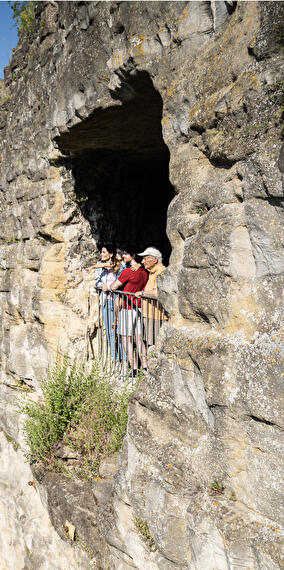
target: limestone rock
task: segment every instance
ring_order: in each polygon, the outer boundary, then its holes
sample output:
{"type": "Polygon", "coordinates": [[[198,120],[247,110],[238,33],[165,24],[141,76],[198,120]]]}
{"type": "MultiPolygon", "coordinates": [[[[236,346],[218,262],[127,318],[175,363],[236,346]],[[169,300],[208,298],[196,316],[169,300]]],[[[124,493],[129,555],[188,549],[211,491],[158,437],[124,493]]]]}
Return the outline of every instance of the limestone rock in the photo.
{"type": "Polygon", "coordinates": [[[283,154],[282,129],[283,91],[281,51],[283,2],[41,2],[37,4],[34,32],[17,46],[0,87],[0,257],[1,452],[1,511],[4,524],[0,562],[6,568],[88,568],[87,554],[69,546],[62,528],[67,518],[74,526],[101,568],[156,570],[203,570],[227,569],[275,570],[280,568],[281,504],[281,438],[284,420],[281,414],[280,327],[283,286],[283,154]],[[14,403],[26,393],[36,400],[40,393],[40,380],[57,350],[90,358],[96,343],[97,318],[92,276],[83,270],[95,260],[99,243],[107,238],[134,244],[138,251],[151,244],[161,248],[169,265],[158,281],[159,297],[169,317],[149,358],[149,367],[130,404],[128,429],[116,474],[116,459],[102,465],[102,477],[93,486],[37,471],[35,485],[25,486],[35,480],[17,445],[24,446],[21,421],[14,403]],[[42,504],[48,509],[52,521],[62,538],[55,535],[42,504]],[[137,520],[150,536],[148,542],[141,534],[137,520]]]}
{"type": "Polygon", "coordinates": [[[18,570],[25,568],[59,568],[63,570],[82,568],[87,570],[90,566],[88,557],[82,549],[72,546],[58,536],[51,523],[47,512],[41,502],[37,483],[34,482],[34,478],[29,466],[24,460],[23,454],[19,451],[16,441],[9,437],[4,431],[0,433],[1,448],[0,502],[1,515],[0,534],[1,567],[18,570]]]}

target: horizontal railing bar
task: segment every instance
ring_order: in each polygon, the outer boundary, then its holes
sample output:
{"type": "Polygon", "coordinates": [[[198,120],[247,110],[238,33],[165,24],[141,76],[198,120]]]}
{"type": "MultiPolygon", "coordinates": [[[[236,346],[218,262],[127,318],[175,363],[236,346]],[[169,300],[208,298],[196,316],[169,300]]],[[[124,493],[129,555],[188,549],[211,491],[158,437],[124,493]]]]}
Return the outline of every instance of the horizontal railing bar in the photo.
{"type": "Polygon", "coordinates": [[[141,298],[141,296],[144,300],[151,299],[156,300],[159,302],[157,296],[146,294],[142,290],[142,295],[141,295],[137,297],[137,295],[136,293],[128,292],[117,290],[113,290],[103,291],[100,287],[94,286],[98,293],[99,292],[107,294],[110,293],[128,296],[132,296],[137,298],[141,298]]]}

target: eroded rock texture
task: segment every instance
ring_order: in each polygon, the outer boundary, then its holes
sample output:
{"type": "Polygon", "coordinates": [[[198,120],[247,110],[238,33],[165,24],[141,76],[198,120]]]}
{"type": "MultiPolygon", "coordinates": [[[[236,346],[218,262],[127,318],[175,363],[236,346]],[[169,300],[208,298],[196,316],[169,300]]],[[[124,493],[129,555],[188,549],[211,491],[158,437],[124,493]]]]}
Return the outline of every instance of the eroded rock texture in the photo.
{"type": "MultiPolygon", "coordinates": [[[[166,257],[171,253],[169,266],[159,283],[159,296],[170,316],[150,357],[149,372],[131,401],[129,426],[112,492],[109,472],[102,487],[94,483],[94,526],[90,510],[89,489],[73,490],[86,500],[86,532],[80,530],[95,552],[100,550],[97,567],[122,569],[273,570],[280,568],[281,506],[281,398],[280,331],[283,261],[283,149],[281,141],[281,110],[283,106],[282,43],[283,4],[279,2],[40,2],[36,12],[35,36],[19,44],[6,74],[6,86],[0,109],[1,155],[0,172],[1,194],[1,428],[6,436],[1,438],[1,518],[1,564],[6,568],[87,568],[85,552],[74,551],[50,530],[47,518],[35,530],[35,520],[41,508],[35,488],[26,485],[32,477],[15,442],[21,442],[19,416],[13,403],[27,385],[38,395],[39,380],[58,347],[88,354],[88,292],[92,281],[82,271],[94,258],[98,241],[110,236],[143,247],[152,243],[162,248],[166,257]],[[144,542],[134,521],[146,521],[152,540],[144,542]]],[[[76,507],[69,484],[38,475],[38,489],[58,531],[76,507]]]]}

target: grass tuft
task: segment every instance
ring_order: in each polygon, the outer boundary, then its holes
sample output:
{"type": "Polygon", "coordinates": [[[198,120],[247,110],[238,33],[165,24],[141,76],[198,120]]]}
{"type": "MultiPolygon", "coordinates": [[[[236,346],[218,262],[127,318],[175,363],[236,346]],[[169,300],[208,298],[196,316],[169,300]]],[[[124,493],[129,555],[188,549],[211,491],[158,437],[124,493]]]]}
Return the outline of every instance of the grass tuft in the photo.
{"type": "Polygon", "coordinates": [[[219,482],[219,481],[215,479],[211,485],[211,487],[210,494],[213,495],[223,494],[225,488],[222,482],[219,482]]]}
{"type": "Polygon", "coordinates": [[[153,550],[155,546],[155,542],[149,531],[148,525],[146,521],[140,518],[136,517],[134,517],[134,522],[136,529],[138,532],[141,538],[147,545],[151,550],[153,550]]]}

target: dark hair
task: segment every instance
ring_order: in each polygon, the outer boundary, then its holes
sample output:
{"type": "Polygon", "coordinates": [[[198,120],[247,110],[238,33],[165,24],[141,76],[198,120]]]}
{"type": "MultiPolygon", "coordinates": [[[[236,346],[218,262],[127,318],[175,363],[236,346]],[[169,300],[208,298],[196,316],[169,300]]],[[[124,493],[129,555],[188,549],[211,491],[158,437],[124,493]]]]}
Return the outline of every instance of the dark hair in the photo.
{"type": "Polygon", "coordinates": [[[137,254],[136,253],[132,253],[136,250],[132,247],[134,246],[126,246],[124,249],[124,253],[130,254],[134,259],[135,261],[137,256],[137,254]]]}
{"type": "Polygon", "coordinates": [[[101,245],[100,243],[99,250],[101,251],[103,247],[107,249],[108,253],[113,254],[115,253],[116,249],[113,244],[109,243],[104,243],[104,241],[101,245]]]}
{"type": "Polygon", "coordinates": [[[120,255],[121,257],[124,253],[124,250],[120,248],[116,248],[116,253],[120,255]]]}

